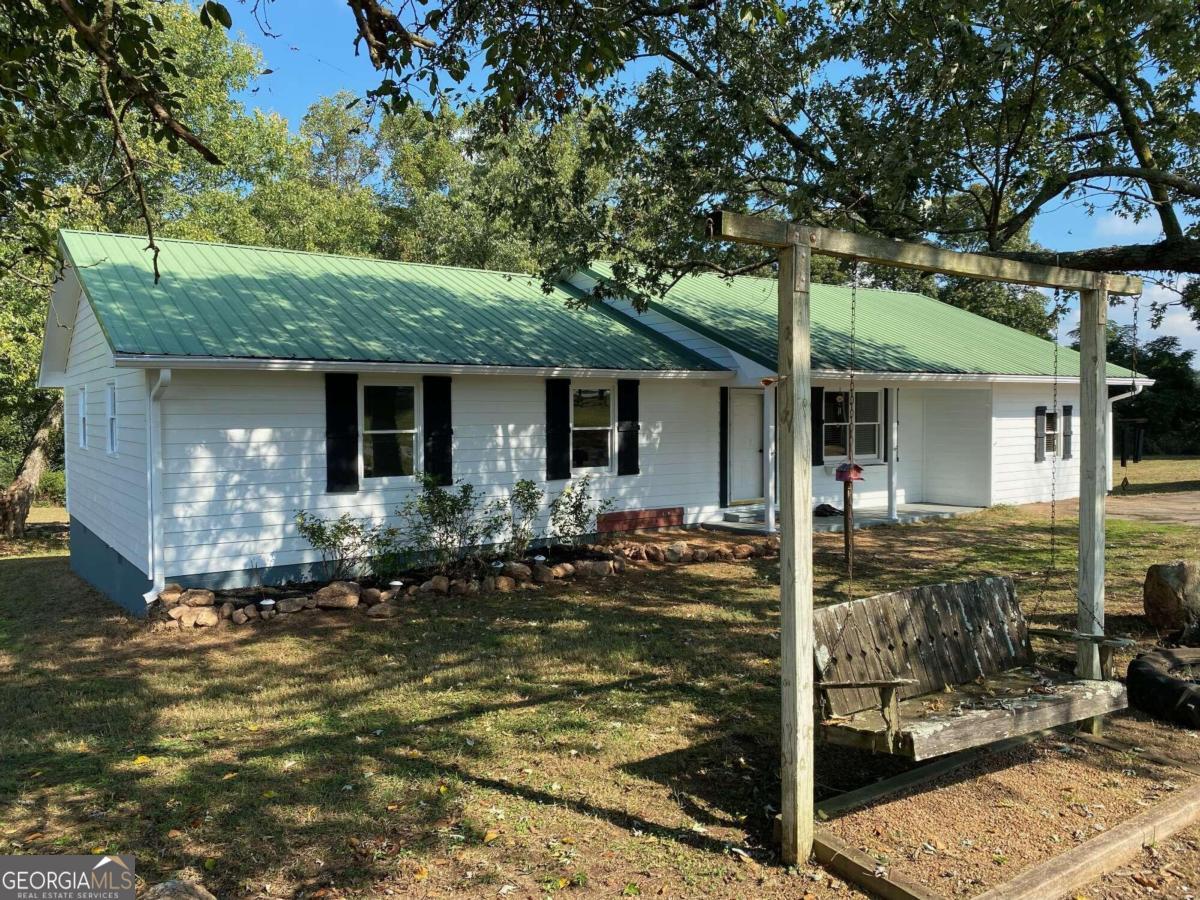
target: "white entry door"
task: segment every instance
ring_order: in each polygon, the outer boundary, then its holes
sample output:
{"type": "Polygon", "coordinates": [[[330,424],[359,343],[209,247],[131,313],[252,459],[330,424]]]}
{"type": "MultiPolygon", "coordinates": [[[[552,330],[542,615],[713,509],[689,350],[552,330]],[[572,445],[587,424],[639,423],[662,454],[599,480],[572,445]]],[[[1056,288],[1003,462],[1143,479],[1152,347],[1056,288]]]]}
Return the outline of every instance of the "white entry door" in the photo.
{"type": "Polygon", "coordinates": [[[763,499],[763,399],[760,390],[730,390],[731,402],[730,452],[730,502],[756,501],[763,499]]]}

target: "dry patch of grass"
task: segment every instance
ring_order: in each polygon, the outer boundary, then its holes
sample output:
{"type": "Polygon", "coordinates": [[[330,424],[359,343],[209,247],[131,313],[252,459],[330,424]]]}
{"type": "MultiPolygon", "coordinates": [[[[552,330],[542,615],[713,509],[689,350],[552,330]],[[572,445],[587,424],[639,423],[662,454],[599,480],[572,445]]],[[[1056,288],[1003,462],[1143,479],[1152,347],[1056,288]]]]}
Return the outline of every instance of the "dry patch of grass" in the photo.
{"type": "MultiPolygon", "coordinates": [[[[622,579],[477,598],[418,598],[393,621],[314,613],[248,628],[190,633],[151,630],[126,618],[71,576],[63,556],[29,555],[0,559],[0,835],[12,852],[117,850],[137,853],[140,872],[156,881],[179,873],[201,879],[221,897],[447,895],[844,896],[848,889],[813,868],[783,869],[770,846],[771,819],[778,796],[778,629],[775,561],[638,569],[622,579]]],[[[1026,607],[1041,622],[1066,622],[1074,607],[1070,577],[1054,580],[1037,602],[1048,551],[1046,520],[1017,510],[994,510],[959,520],[862,532],[856,594],[987,573],[1017,572],[1026,607]]],[[[1115,630],[1139,630],[1137,589],[1146,564],[1195,546],[1198,529],[1114,521],[1110,531],[1110,601],[1115,630]]],[[[903,762],[821,748],[816,776],[823,796],[901,770],[903,762]]],[[[839,535],[817,536],[817,585],[820,601],[837,602],[847,587],[838,565],[839,535]]],[[[1071,521],[1061,538],[1059,563],[1068,573],[1075,564],[1071,521]]]]}

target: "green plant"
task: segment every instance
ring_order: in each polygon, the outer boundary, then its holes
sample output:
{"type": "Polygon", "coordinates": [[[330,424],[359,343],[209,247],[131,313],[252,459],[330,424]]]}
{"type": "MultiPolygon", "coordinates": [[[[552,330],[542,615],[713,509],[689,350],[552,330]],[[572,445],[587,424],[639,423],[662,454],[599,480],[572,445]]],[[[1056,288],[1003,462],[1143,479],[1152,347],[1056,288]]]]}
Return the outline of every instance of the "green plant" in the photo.
{"type": "Polygon", "coordinates": [[[66,485],[66,479],[65,472],[61,470],[46,470],[39,480],[36,497],[37,501],[58,505],[65,505],[66,485]]]}
{"type": "Polygon", "coordinates": [[[505,547],[505,555],[512,559],[520,559],[525,557],[532,542],[536,536],[534,525],[540,512],[545,495],[535,482],[529,479],[522,479],[517,481],[507,498],[495,501],[491,509],[503,519],[508,538],[505,547]]]}
{"type": "Polygon", "coordinates": [[[479,568],[483,547],[492,543],[505,525],[505,518],[490,504],[485,505],[480,491],[469,482],[457,482],[450,488],[439,485],[434,475],[419,474],[420,490],[407,498],[396,512],[400,520],[399,533],[413,552],[425,559],[441,574],[451,574],[463,569],[469,571],[479,568]]]}
{"type": "Polygon", "coordinates": [[[585,475],[576,482],[569,482],[550,505],[550,527],[552,533],[560,542],[574,547],[583,535],[595,533],[597,517],[609,508],[613,502],[611,498],[599,499],[591,495],[591,475],[585,475]]]}
{"type": "Polygon", "coordinates": [[[345,513],[335,519],[325,519],[301,509],[296,513],[295,522],[301,535],[322,557],[324,576],[330,580],[341,580],[366,572],[384,575],[395,572],[402,554],[397,545],[398,530],[384,523],[363,522],[345,513]]]}

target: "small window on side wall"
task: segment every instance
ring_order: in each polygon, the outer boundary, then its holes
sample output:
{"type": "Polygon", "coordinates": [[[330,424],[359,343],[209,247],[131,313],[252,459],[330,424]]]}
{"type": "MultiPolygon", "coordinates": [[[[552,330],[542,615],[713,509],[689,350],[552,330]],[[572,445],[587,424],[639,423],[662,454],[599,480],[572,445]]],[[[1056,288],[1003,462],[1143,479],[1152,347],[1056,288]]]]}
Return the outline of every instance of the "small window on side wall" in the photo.
{"type": "Polygon", "coordinates": [[[610,466],[612,442],[612,390],[607,387],[574,388],[572,392],[572,469],[606,469],[610,466]]]}
{"type": "Polygon", "coordinates": [[[108,382],[106,386],[105,402],[106,414],[106,453],[116,455],[118,451],[118,429],[116,383],[108,382]]]}
{"type": "Polygon", "coordinates": [[[416,388],[410,385],[368,385],[362,388],[362,462],[364,478],[378,478],[413,475],[416,470],[417,425],[416,412],[416,388]]]}
{"type": "Polygon", "coordinates": [[[78,390],[77,398],[78,410],[78,415],[79,447],[86,450],[88,446],[88,434],[87,411],[88,406],[87,389],[86,385],[81,385],[78,390]]]}

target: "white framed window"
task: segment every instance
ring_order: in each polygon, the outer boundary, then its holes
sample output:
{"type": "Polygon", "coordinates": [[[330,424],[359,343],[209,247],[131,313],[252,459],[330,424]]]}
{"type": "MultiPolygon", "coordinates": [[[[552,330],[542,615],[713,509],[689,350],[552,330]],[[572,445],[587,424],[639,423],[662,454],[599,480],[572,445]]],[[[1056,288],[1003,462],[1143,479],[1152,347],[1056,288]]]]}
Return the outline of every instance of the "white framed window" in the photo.
{"type": "MultiPolygon", "coordinates": [[[[880,390],[855,391],[855,424],[854,447],[856,461],[879,461],[882,457],[883,398],[880,390]]],[[[848,457],[850,418],[850,396],[848,391],[834,391],[826,389],[823,393],[824,398],[823,419],[823,457],[826,462],[844,460],[848,457]]]]}
{"type": "Polygon", "coordinates": [[[77,392],[79,445],[80,449],[87,449],[88,445],[88,410],[87,385],[80,385],[77,392]]]}
{"type": "Polygon", "coordinates": [[[363,381],[359,393],[360,474],[363,479],[412,478],[420,468],[420,447],[418,423],[420,419],[420,394],[414,382],[376,381],[363,381]]]}
{"type": "Polygon", "coordinates": [[[599,384],[577,383],[573,382],[571,408],[571,464],[573,470],[610,470],[613,457],[613,437],[615,421],[615,387],[612,383],[599,384]]]}
{"type": "Polygon", "coordinates": [[[1057,410],[1047,410],[1045,417],[1045,451],[1048,456],[1057,456],[1060,450],[1059,429],[1059,416],[1057,410]]]}
{"type": "Polygon", "coordinates": [[[116,384],[109,381],[106,385],[105,399],[106,423],[106,452],[111,455],[116,455],[118,451],[118,428],[116,384]]]}

